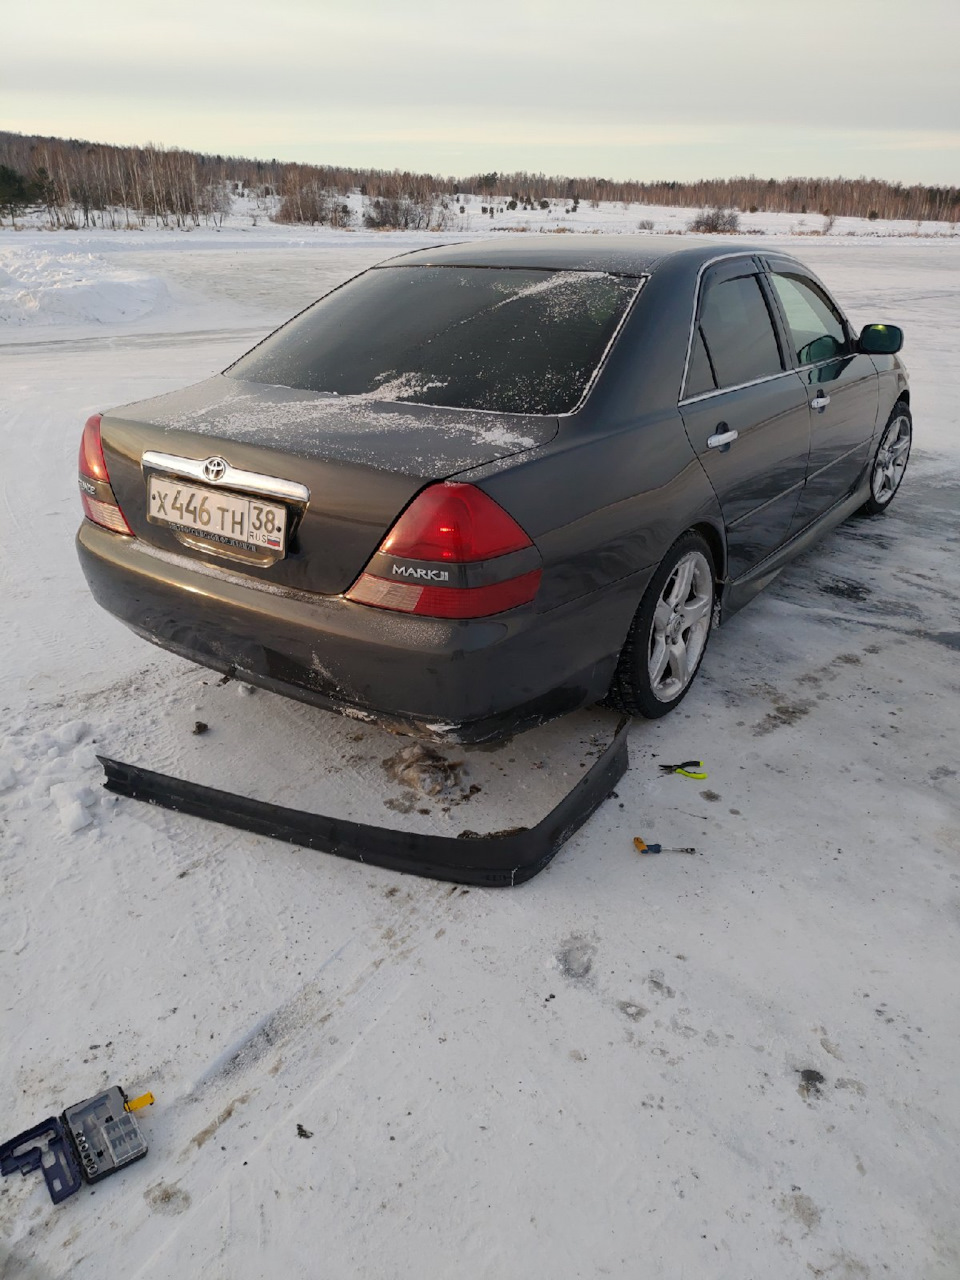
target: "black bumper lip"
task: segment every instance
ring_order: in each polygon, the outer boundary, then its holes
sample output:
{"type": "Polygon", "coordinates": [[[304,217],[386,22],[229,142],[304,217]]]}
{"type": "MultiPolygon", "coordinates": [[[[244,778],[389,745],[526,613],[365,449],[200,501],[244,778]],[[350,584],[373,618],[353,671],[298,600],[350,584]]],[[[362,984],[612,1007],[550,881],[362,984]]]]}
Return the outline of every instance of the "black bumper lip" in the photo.
{"type": "Polygon", "coordinates": [[[609,744],[568,794],[534,827],[486,835],[463,834],[456,838],[395,830],[287,808],[157,773],[143,767],[97,756],[106,774],[105,789],[131,798],[315,850],[416,875],[482,887],[509,887],[525,882],[543,870],[566,840],[593,814],[628,768],[628,718],[623,718],[609,744]]]}

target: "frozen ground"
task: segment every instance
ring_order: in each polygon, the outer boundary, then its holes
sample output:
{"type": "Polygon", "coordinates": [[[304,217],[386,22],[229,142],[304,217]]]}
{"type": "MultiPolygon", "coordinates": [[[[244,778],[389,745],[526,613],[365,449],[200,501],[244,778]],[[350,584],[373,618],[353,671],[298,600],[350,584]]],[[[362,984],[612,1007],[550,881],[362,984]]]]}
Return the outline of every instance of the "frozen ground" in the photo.
{"type": "Polygon", "coordinates": [[[492,751],[446,751],[468,771],[447,796],[411,798],[383,766],[403,740],[217,679],[136,639],[92,604],[74,556],[77,437],[87,413],[202,378],[330,284],[416,238],[256,229],[253,233],[2,235],[0,264],[25,287],[2,290],[0,576],[0,831],[2,876],[0,1099],[6,1137],[113,1082],[158,1096],[142,1122],[152,1149],[144,1162],[54,1208],[37,1176],[0,1181],[0,1275],[5,1280],[274,1276],[728,1280],[955,1280],[960,1271],[957,957],[960,928],[959,758],[960,249],[955,240],[782,239],[834,285],[857,323],[886,318],[906,327],[918,443],[901,495],[885,519],[848,522],[714,637],[701,680],[676,716],[631,729],[631,769],[612,798],[537,880],[516,891],[460,890],[310,853],[105,796],[93,756],[98,750],[298,805],[444,832],[497,827],[542,814],[609,735],[610,716],[592,710],[492,751]],[[708,781],[658,777],[658,761],[704,757],[708,781]],[[631,846],[635,834],[700,851],[642,859],[631,846]]]}

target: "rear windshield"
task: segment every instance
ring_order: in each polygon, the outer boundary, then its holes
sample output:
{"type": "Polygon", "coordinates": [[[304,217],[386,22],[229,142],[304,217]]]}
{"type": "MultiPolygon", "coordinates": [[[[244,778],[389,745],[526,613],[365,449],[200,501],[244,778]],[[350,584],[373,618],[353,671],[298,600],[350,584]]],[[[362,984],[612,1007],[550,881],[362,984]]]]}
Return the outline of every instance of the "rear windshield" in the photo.
{"type": "Polygon", "coordinates": [[[641,282],[637,278],[594,272],[448,267],[390,267],[371,270],[313,305],[237,362],[227,374],[238,379],[347,396],[529,414],[559,414],[575,408],[641,282]]]}

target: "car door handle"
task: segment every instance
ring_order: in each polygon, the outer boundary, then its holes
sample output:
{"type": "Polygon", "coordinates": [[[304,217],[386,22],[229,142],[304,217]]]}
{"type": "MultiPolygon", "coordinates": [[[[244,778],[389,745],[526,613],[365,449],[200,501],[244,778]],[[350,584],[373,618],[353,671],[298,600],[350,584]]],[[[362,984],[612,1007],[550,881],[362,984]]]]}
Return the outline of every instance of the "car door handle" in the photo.
{"type": "Polygon", "coordinates": [[[830,402],[830,396],[828,395],[821,394],[810,401],[810,407],[816,410],[824,410],[830,402]]]}
{"type": "Polygon", "coordinates": [[[708,448],[720,448],[728,446],[738,439],[739,434],[737,430],[726,430],[709,436],[706,442],[708,448]]]}

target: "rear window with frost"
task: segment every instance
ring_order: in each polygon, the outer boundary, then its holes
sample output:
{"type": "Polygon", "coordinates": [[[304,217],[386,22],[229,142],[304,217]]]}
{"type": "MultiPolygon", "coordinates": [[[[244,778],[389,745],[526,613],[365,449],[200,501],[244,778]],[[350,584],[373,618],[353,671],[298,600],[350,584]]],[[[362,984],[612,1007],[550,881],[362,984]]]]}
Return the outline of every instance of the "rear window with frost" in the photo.
{"type": "Polygon", "coordinates": [[[344,396],[529,414],[557,414],[574,410],[642,281],[601,272],[449,267],[388,267],[371,270],[312,306],[231,367],[228,377],[344,396]]]}

